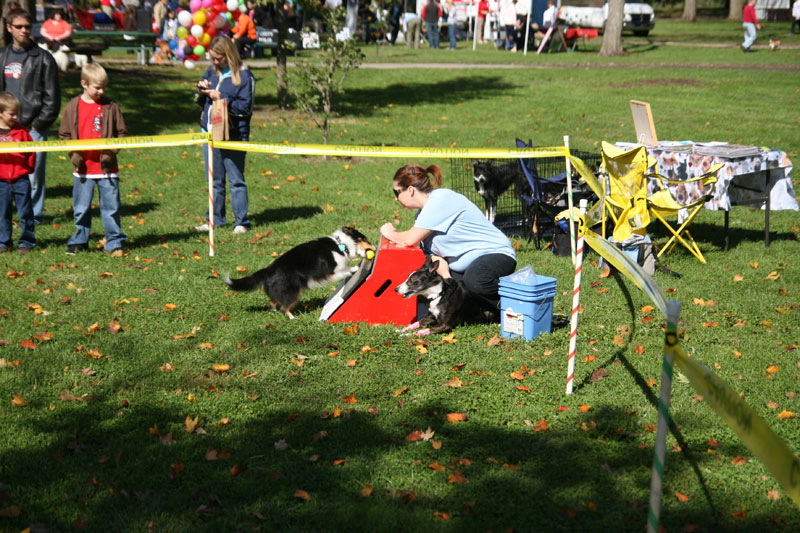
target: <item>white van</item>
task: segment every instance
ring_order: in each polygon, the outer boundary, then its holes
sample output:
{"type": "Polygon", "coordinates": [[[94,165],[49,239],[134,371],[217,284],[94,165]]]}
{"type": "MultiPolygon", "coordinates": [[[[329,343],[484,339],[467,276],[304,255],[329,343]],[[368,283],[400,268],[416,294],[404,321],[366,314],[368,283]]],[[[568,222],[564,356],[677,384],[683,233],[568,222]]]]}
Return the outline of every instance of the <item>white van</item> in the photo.
{"type": "MultiPolygon", "coordinates": [[[[655,25],[655,16],[653,8],[648,4],[635,0],[626,0],[624,6],[624,12],[623,31],[632,31],[635,36],[646,36],[655,25]]],[[[603,31],[608,14],[609,7],[607,3],[602,8],[594,7],[562,6],[559,18],[569,24],[586,28],[596,28],[603,31]]]]}

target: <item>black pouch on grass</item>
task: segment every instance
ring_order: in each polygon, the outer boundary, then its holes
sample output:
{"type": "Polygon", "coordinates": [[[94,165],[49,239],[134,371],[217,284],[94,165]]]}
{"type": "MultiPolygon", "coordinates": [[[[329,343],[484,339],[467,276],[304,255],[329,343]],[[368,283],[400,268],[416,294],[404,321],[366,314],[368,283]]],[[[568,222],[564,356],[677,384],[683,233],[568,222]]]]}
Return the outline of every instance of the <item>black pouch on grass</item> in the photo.
{"type": "MultiPolygon", "coordinates": [[[[569,230],[569,220],[563,219],[557,222],[554,227],[552,245],[552,251],[556,256],[563,257],[569,257],[571,254],[571,247],[570,240],[571,236],[569,230]]],[[[573,224],[574,235],[577,235],[577,224],[573,224]]]]}

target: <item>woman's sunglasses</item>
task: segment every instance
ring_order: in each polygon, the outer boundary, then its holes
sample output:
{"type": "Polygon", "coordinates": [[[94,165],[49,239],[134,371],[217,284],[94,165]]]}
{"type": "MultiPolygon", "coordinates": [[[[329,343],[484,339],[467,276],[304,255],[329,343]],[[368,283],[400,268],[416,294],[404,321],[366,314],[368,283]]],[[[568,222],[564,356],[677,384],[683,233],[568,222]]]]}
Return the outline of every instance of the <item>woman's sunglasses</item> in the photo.
{"type": "Polygon", "coordinates": [[[394,194],[395,198],[399,197],[399,193],[400,194],[404,191],[410,187],[411,186],[408,186],[401,189],[393,189],[394,194]]]}

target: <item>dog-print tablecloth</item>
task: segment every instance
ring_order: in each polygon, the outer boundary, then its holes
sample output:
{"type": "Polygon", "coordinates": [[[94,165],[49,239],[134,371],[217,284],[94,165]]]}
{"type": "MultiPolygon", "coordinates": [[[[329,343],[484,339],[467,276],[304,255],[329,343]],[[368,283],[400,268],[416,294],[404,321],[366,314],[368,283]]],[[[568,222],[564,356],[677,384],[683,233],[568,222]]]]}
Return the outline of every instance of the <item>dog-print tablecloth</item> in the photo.
{"type": "MultiPolygon", "coordinates": [[[[755,156],[731,158],[698,154],[691,151],[676,151],[666,146],[648,148],[649,155],[657,159],[659,173],[668,179],[682,181],[701,176],[717,163],[725,164],[720,170],[712,198],[704,204],[705,209],[730,211],[732,205],[758,205],[758,200],[763,199],[763,191],[767,175],[769,176],[770,210],[799,210],[798,203],[790,176],[792,165],[785,152],[776,150],[762,151],[755,156]],[[734,177],[736,184],[757,190],[749,191],[740,187],[730,187],[734,177]]],[[[696,182],[670,186],[673,195],[679,204],[688,204],[702,197],[704,193],[702,182],[696,182]]],[[[652,179],[649,185],[649,193],[655,192],[657,185],[652,179]]],[[[760,202],[761,209],[765,209],[765,202],[760,202]]]]}

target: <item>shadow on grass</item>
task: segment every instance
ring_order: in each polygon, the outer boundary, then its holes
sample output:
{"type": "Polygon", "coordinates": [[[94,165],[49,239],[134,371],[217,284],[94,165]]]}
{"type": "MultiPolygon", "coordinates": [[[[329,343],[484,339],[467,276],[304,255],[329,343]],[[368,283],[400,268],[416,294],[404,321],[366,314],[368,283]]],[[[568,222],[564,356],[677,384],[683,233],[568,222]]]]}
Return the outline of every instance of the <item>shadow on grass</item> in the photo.
{"type": "MultiPolygon", "coordinates": [[[[586,417],[596,428],[585,432],[561,431],[569,422],[554,421],[548,431],[536,432],[528,428],[505,428],[478,422],[443,424],[443,416],[453,408],[445,403],[396,408],[395,413],[369,414],[365,406],[337,417],[303,409],[274,409],[243,398],[244,406],[264,413],[258,420],[221,426],[202,420],[208,435],[188,434],[182,428],[186,409],[147,405],[125,405],[101,392],[84,402],[59,403],[57,416],[32,420],[38,433],[47,436],[48,443],[4,450],[0,458],[4,478],[23,511],[21,519],[5,522],[18,530],[37,522],[55,530],[128,530],[132,524],[153,524],[158,529],[337,531],[427,531],[433,528],[445,531],[527,530],[533,523],[541,530],[588,530],[640,531],[646,520],[646,497],[652,453],[650,447],[637,448],[635,431],[620,431],[631,419],[622,409],[607,406],[586,417]],[[405,441],[410,432],[430,426],[443,446],[438,452],[426,441],[405,441]],[[403,420],[392,429],[379,422],[381,414],[403,420]],[[632,480],[641,490],[634,494],[620,488],[632,480]],[[361,496],[367,480],[372,483],[373,493],[361,496]],[[436,520],[433,513],[447,513],[448,520],[436,520]],[[297,490],[306,491],[309,501],[297,496],[297,490]]],[[[670,531],[687,524],[710,524],[707,510],[665,513],[663,522],[670,531]]],[[[193,385],[214,388],[217,377],[199,380],[193,385]]],[[[740,526],[755,525],[759,519],[749,516],[740,526]]]]}
{"type": "MultiPolygon", "coordinates": [[[[166,128],[182,130],[192,126],[199,127],[200,108],[192,102],[193,83],[188,83],[186,78],[167,69],[121,68],[106,65],[109,81],[108,96],[112,99],[124,104],[122,110],[129,136],[158,134],[166,128]],[[141,89],[148,85],[158,87],[158,94],[141,89]]],[[[71,71],[62,75],[61,84],[64,101],[81,94],[80,71],[71,71]]],[[[197,71],[197,80],[202,75],[202,71],[197,71]]]]}
{"type": "Polygon", "coordinates": [[[272,223],[308,218],[324,213],[323,209],[317,206],[311,205],[284,207],[273,209],[267,209],[250,215],[252,224],[260,226],[272,223]]]}
{"type": "MultiPolygon", "coordinates": [[[[722,251],[724,247],[724,240],[725,234],[724,229],[723,214],[719,213],[719,224],[713,224],[704,222],[698,223],[696,222],[689,226],[689,230],[703,252],[712,251],[722,251]]],[[[729,251],[733,251],[739,244],[750,243],[764,243],[764,230],[762,221],[762,229],[750,229],[735,227],[729,227],[728,235],[729,241],[729,251]]],[[[648,228],[648,233],[652,235],[658,245],[664,245],[671,235],[662,224],[651,224],[648,228]]],[[[795,235],[790,232],[776,232],[774,223],[770,230],[770,243],[781,241],[797,241],[795,235]]],[[[690,253],[680,243],[669,253],[673,253],[680,247],[684,253],[690,253]]]]}
{"type": "Polygon", "coordinates": [[[389,104],[396,106],[408,106],[412,107],[424,104],[441,104],[456,105],[469,101],[499,95],[516,88],[515,84],[487,75],[461,77],[440,81],[433,81],[426,83],[396,83],[382,87],[365,89],[353,88],[344,92],[339,101],[339,113],[344,116],[371,116],[374,112],[373,106],[384,107],[389,104]]]}

